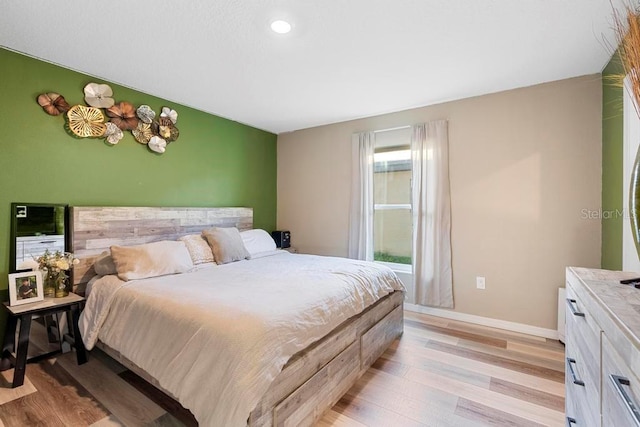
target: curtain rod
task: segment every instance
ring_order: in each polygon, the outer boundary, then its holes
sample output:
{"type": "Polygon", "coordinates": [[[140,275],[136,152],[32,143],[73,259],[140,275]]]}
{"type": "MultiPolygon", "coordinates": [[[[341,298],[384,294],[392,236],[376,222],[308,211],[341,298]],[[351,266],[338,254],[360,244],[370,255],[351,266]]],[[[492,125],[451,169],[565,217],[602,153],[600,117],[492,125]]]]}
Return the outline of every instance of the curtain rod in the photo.
{"type": "Polygon", "coordinates": [[[374,133],[380,133],[392,131],[397,130],[399,130],[411,128],[410,124],[405,126],[402,126],[384,129],[379,130],[375,130],[374,133]]]}

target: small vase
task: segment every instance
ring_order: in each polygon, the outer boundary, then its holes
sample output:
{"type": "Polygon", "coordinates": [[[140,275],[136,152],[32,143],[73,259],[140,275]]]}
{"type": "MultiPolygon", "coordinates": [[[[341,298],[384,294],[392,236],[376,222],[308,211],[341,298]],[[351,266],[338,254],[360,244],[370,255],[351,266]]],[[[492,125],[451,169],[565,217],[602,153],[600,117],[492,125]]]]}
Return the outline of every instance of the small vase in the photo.
{"type": "Polygon", "coordinates": [[[67,276],[64,272],[61,272],[56,282],[55,297],[58,298],[65,297],[69,295],[69,280],[67,276]]]}
{"type": "Polygon", "coordinates": [[[69,295],[69,292],[66,287],[56,289],[55,293],[55,297],[58,298],[65,297],[69,295]]]}
{"type": "Polygon", "coordinates": [[[44,297],[55,297],[56,289],[56,279],[57,275],[51,274],[44,270],[42,274],[43,278],[43,293],[44,297]]]}
{"type": "Polygon", "coordinates": [[[59,298],[68,296],[70,290],[69,279],[65,271],[61,270],[55,271],[56,270],[43,271],[43,293],[45,297],[54,297],[59,298]]]}

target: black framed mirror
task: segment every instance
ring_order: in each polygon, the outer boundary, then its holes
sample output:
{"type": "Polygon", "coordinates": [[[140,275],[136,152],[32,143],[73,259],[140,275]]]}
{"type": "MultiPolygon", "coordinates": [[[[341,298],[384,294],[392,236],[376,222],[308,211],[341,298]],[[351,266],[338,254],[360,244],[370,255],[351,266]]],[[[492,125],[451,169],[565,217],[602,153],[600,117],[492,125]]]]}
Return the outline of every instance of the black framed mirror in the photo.
{"type": "Polygon", "coordinates": [[[11,273],[28,268],[24,263],[43,254],[47,249],[51,252],[60,251],[68,251],[69,246],[69,232],[68,205],[62,204],[28,203],[11,203],[11,226],[10,259],[9,268],[11,273]]]}

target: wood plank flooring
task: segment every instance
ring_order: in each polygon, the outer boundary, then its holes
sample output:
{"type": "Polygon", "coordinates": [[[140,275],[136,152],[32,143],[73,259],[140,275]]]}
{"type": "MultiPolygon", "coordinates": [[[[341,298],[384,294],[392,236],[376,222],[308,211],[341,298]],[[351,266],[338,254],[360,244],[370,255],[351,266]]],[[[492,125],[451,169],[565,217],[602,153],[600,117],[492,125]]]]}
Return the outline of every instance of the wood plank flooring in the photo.
{"type": "MultiPolygon", "coordinates": [[[[333,408],[327,412],[318,425],[323,427],[402,426],[564,426],[564,347],[559,342],[405,311],[405,331],[333,408]]],[[[191,426],[198,425],[189,411],[98,350],[93,350],[88,364],[76,366],[74,353],[67,353],[57,358],[28,365],[25,385],[16,389],[9,388],[12,371],[3,372],[0,378],[0,425],[9,427],[30,425],[55,426],[191,426]]],[[[31,338],[36,344],[44,342],[44,328],[39,331],[36,323],[31,338]]]]}

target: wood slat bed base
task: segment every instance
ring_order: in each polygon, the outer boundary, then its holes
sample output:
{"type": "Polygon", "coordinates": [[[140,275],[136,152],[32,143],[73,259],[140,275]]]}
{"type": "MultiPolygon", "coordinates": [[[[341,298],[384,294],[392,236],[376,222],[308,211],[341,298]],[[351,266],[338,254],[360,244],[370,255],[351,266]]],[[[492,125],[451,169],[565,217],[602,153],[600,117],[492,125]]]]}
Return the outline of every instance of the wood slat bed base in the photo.
{"type": "Polygon", "coordinates": [[[222,208],[161,207],[86,207],[72,206],[70,210],[71,250],[81,262],[72,270],[72,281],[74,289],[79,289],[95,275],[93,264],[97,256],[106,251],[113,245],[127,246],[165,240],[175,240],[184,235],[198,233],[210,227],[236,227],[241,231],[253,228],[253,208],[234,207],[222,208]]]}
{"type": "Polygon", "coordinates": [[[251,414],[247,425],[253,427],[294,426],[312,426],[322,418],[323,413],[332,407],[356,382],[361,376],[403,331],[403,309],[404,291],[395,291],[361,313],[348,320],[324,338],[291,359],[276,378],[263,398],[251,414]]]}
{"type": "MultiPolygon", "coordinates": [[[[253,427],[290,426],[312,426],[347,392],[375,361],[403,331],[403,308],[404,292],[396,291],[380,300],[360,314],[346,321],[324,338],[292,357],[275,379],[263,398],[249,416],[248,426],[253,427]]],[[[99,341],[96,346],[117,361],[138,375],[150,384],[172,397],[171,393],[161,387],[152,376],[116,351],[99,341]]]]}

